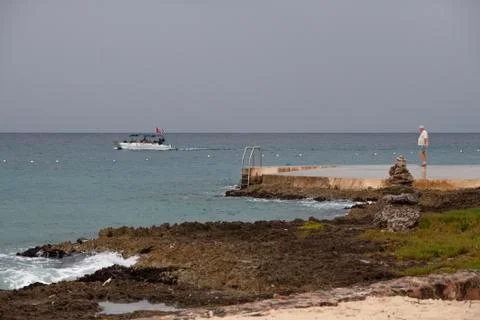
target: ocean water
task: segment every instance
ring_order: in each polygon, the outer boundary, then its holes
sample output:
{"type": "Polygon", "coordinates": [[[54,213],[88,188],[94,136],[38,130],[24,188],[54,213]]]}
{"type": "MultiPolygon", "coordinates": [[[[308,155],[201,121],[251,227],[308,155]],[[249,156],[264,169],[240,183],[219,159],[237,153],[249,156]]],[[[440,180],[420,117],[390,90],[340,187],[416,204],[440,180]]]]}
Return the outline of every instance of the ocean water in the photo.
{"type": "MultiPolygon", "coordinates": [[[[306,218],[311,216],[328,219],[345,213],[348,202],[282,201],[224,197],[224,192],[239,183],[239,173],[243,148],[247,145],[262,145],[264,165],[332,164],[392,164],[396,155],[403,154],[409,163],[417,163],[416,133],[386,134],[285,134],[208,134],[174,133],[167,135],[167,142],[176,146],[179,150],[166,152],[144,151],[119,151],[113,149],[113,140],[122,140],[129,134],[0,134],[0,289],[13,289],[38,281],[47,283],[92,272],[90,266],[103,267],[114,263],[128,265],[132,262],[110,253],[86,261],[65,264],[42,260],[15,257],[15,252],[40,244],[95,237],[102,227],[147,226],[188,221],[245,221],[306,218]]],[[[462,134],[430,133],[429,163],[434,164],[480,164],[480,133],[462,134]]]]}

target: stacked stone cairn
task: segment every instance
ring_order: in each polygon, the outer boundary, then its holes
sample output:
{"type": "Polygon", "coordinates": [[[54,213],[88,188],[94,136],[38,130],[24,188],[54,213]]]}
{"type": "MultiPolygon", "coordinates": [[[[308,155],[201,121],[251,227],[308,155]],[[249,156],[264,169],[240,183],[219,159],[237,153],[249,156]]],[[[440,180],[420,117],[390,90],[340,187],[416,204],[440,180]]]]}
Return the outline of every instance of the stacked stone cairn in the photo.
{"type": "Polygon", "coordinates": [[[384,196],[379,202],[379,210],[375,213],[374,220],[374,224],[379,227],[393,232],[409,230],[417,225],[420,217],[420,209],[418,204],[419,200],[419,194],[417,190],[413,188],[413,177],[406,167],[406,159],[402,156],[398,156],[395,163],[389,170],[388,189],[391,193],[384,196]]]}
{"type": "Polygon", "coordinates": [[[414,181],[413,177],[407,168],[406,163],[406,159],[401,155],[396,158],[395,165],[391,167],[389,171],[389,177],[388,181],[391,186],[407,186],[411,187],[414,181]]]}

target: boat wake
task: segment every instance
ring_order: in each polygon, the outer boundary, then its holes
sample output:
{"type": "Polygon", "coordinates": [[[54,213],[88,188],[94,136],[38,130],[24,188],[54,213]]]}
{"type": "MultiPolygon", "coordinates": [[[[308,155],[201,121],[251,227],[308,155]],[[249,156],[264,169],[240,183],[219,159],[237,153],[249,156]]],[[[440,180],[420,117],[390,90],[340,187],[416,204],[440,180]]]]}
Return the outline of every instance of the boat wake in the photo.
{"type": "Polygon", "coordinates": [[[216,148],[198,147],[182,147],[184,148],[179,148],[176,150],[181,151],[219,151],[234,150],[231,148],[216,148]]]}
{"type": "Polygon", "coordinates": [[[62,259],[32,258],[21,257],[14,254],[0,254],[0,289],[18,289],[37,282],[48,284],[66,280],[74,280],[85,275],[93,273],[98,270],[117,264],[122,266],[129,267],[135,264],[139,257],[131,257],[125,260],[119,253],[111,252],[103,252],[92,255],[79,255],[62,259]]]}

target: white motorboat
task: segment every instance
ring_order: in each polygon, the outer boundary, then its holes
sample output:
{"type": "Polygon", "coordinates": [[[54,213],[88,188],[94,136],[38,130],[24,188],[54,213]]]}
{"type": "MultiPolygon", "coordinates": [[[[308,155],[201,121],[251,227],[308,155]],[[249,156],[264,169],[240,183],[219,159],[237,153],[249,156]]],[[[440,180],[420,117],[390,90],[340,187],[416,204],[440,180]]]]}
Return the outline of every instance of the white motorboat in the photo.
{"type": "Polygon", "coordinates": [[[166,144],[163,135],[157,134],[133,134],[129,136],[129,140],[119,141],[114,142],[114,149],[119,150],[144,150],[161,151],[165,151],[178,150],[170,144],[166,144]]]}

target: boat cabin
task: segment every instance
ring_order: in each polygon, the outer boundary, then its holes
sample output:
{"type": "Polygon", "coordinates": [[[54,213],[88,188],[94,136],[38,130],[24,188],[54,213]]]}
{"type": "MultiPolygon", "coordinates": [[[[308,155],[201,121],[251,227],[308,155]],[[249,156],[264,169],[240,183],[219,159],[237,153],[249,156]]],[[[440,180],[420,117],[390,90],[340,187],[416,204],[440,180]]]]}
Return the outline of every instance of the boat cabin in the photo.
{"type": "Polygon", "coordinates": [[[126,140],[122,141],[125,143],[142,143],[153,144],[157,144],[162,145],[165,141],[163,135],[147,134],[131,134],[128,141],[126,140]]]}

